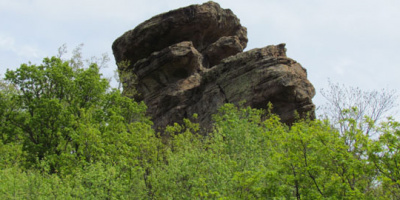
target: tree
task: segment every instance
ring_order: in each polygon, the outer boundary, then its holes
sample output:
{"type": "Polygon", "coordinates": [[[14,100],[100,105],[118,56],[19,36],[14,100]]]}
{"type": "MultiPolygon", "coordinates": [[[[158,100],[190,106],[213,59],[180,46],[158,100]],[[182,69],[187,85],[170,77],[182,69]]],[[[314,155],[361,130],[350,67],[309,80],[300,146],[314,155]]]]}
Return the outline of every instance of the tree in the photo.
{"type": "MultiPolygon", "coordinates": [[[[279,117],[262,110],[226,104],[220,108],[218,114],[214,115],[214,129],[206,134],[199,134],[200,126],[185,118],[182,123],[167,127],[161,136],[152,129],[152,122],[145,115],[146,107],[143,102],[137,102],[125,96],[135,95],[134,90],[124,94],[117,89],[110,89],[109,82],[102,75],[97,64],[91,62],[87,67],[78,54],[74,61],[61,59],[64,49],[60,49],[60,56],[44,59],[41,65],[23,64],[16,70],[7,72],[5,80],[0,80],[0,187],[0,199],[26,198],[41,199],[70,199],[74,198],[117,199],[284,199],[398,199],[400,195],[400,153],[400,123],[390,119],[379,126],[375,125],[387,111],[395,95],[370,96],[377,93],[369,93],[360,108],[341,102],[355,99],[338,98],[346,93],[330,93],[336,106],[338,127],[326,120],[300,120],[288,126],[280,122],[279,117]],[[379,137],[370,137],[372,131],[377,132],[379,137]],[[365,118],[372,106],[373,115],[365,118]],[[373,106],[382,104],[386,106],[373,106]]],[[[361,100],[364,93],[356,89],[359,95],[361,100]]],[[[334,88],[338,92],[343,88],[334,88]]]]}
{"type": "MultiPolygon", "coordinates": [[[[336,130],[331,128],[329,123],[316,120],[308,122],[298,122],[294,124],[289,131],[277,136],[282,145],[274,156],[280,164],[281,168],[280,174],[287,180],[287,185],[294,185],[296,193],[297,199],[318,199],[322,198],[353,199],[363,199],[373,196],[373,183],[376,179],[375,172],[367,159],[362,159],[351,151],[347,151],[349,147],[344,142],[345,138],[336,130]]],[[[361,134],[355,145],[364,145],[368,138],[361,134]]]]}
{"type": "Polygon", "coordinates": [[[270,115],[264,118],[264,111],[250,108],[239,108],[231,104],[224,105],[215,116],[215,129],[207,135],[199,134],[200,126],[185,119],[183,124],[175,124],[164,131],[165,138],[157,137],[146,119],[142,117],[143,107],[134,104],[119,93],[109,92],[99,106],[81,110],[80,118],[76,120],[77,127],[70,142],[65,152],[58,155],[48,153],[40,164],[45,168],[49,161],[55,162],[60,173],[47,173],[34,169],[27,170],[16,167],[0,166],[0,185],[0,198],[36,198],[40,199],[73,198],[89,198],[120,199],[130,198],[145,199],[323,199],[399,199],[399,123],[392,121],[382,125],[378,130],[381,134],[379,140],[372,140],[355,127],[352,131],[357,138],[355,146],[361,146],[364,154],[360,156],[349,150],[344,141],[346,137],[333,128],[327,121],[313,120],[304,120],[293,123],[290,127],[281,123],[278,116],[270,115]],[[70,162],[85,163],[72,171],[70,162]],[[127,124],[125,120],[133,122],[127,124]]]}
{"type": "Polygon", "coordinates": [[[15,142],[18,138],[20,134],[18,131],[13,130],[13,125],[6,119],[15,111],[19,109],[12,97],[19,92],[17,90],[13,85],[9,84],[0,78],[0,151],[2,156],[0,158],[0,169],[2,168],[20,165],[23,160],[22,144],[16,143],[15,142]],[[11,134],[12,131],[15,134],[11,134]]]}
{"type": "Polygon", "coordinates": [[[100,77],[97,66],[93,65],[86,69],[78,69],[74,70],[70,67],[68,62],[65,62],[60,59],[54,57],[52,58],[45,58],[42,65],[37,66],[24,64],[15,71],[7,71],[5,80],[16,86],[20,93],[14,96],[15,101],[19,108],[12,113],[8,120],[12,123],[16,130],[20,130],[23,134],[24,146],[28,152],[31,152],[30,161],[34,162],[36,158],[43,160],[49,154],[53,154],[60,155],[62,151],[71,142],[73,133],[77,129],[75,123],[81,116],[83,110],[88,109],[99,103],[108,86],[108,82],[100,77]]]}
{"type": "Polygon", "coordinates": [[[378,173],[378,182],[383,190],[381,195],[388,199],[400,199],[400,123],[391,119],[386,122],[382,123],[382,125],[378,128],[380,133],[378,140],[373,140],[369,141],[368,148],[368,159],[375,167],[378,173]]]}
{"type": "Polygon", "coordinates": [[[357,87],[350,87],[333,83],[329,81],[329,88],[326,90],[322,89],[321,93],[327,101],[327,103],[321,107],[323,117],[330,120],[333,125],[343,134],[351,128],[351,124],[348,119],[354,120],[359,129],[366,135],[368,136],[372,134],[373,128],[378,122],[389,115],[397,105],[398,96],[396,91],[383,89],[379,91],[375,90],[369,91],[364,91],[357,87]]]}
{"type": "Polygon", "coordinates": [[[22,64],[16,71],[8,70],[5,76],[6,85],[2,84],[0,95],[3,96],[0,108],[3,112],[1,116],[3,143],[20,143],[27,155],[27,161],[26,166],[35,166],[41,168],[44,162],[50,172],[72,170],[75,164],[98,162],[122,162],[126,157],[133,156],[138,157],[139,152],[146,148],[150,155],[151,150],[146,147],[138,151],[134,150],[138,141],[147,142],[144,138],[150,139],[155,135],[151,129],[151,123],[145,115],[146,106],[142,103],[136,102],[122,95],[120,91],[114,89],[110,90],[108,80],[102,76],[96,63],[92,63],[86,68],[81,65],[80,56],[76,56],[72,63],[56,57],[44,58],[42,65],[22,64]]]}

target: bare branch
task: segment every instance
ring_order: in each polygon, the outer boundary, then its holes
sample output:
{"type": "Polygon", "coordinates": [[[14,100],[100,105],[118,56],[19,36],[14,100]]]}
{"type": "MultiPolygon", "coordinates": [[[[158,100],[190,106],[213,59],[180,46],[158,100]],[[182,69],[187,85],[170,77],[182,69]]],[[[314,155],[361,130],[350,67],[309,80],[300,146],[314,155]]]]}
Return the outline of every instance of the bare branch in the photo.
{"type": "Polygon", "coordinates": [[[379,91],[375,90],[369,91],[364,91],[357,87],[354,87],[342,85],[329,81],[329,88],[326,90],[323,89],[320,91],[323,97],[327,100],[326,104],[320,107],[323,113],[322,117],[330,120],[338,130],[342,133],[349,130],[349,124],[345,122],[348,119],[354,119],[359,129],[367,135],[370,134],[374,124],[376,124],[381,120],[389,116],[391,112],[397,105],[398,96],[396,90],[391,90],[383,89],[379,91]]]}

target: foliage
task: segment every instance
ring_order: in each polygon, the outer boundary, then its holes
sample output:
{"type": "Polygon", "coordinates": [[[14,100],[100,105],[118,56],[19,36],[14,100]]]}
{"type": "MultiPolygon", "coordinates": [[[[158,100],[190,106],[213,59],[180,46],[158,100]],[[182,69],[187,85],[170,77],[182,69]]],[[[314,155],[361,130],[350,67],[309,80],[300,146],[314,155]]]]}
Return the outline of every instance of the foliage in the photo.
{"type": "Polygon", "coordinates": [[[52,172],[68,171],[80,165],[100,161],[109,163],[116,162],[124,162],[125,158],[139,152],[132,149],[136,147],[137,140],[132,134],[146,134],[142,137],[152,137],[151,123],[144,115],[145,107],[144,103],[137,103],[121,95],[120,91],[114,90],[108,91],[108,81],[102,77],[96,64],[92,64],[87,68],[78,68],[70,65],[70,63],[59,58],[53,57],[44,59],[42,65],[23,64],[16,71],[7,71],[5,79],[11,86],[15,87],[14,91],[3,90],[2,95],[6,96],[3,108],[2,122],[6,128],[2,129],[3,141],[6,145],[13,143],[22,145],[23,151],[26,155],[26,167],[34,166],[52,172]]]}
{"type": "Polygon", "coordinates": [[[373,164],[378,172],[378,179],[382,185],[381,186],[386,189],[383,191],[383,195],[387,197],[391,197],[396,199],[400,199],[400,123],[390,118],[388,122],[383,123],[379,130],[381,134],[378,140],[370,141],[368,152],[369,159],[373,164]]]}
{"type": "MultiPolygon", "coordinates": [[[[400,123],[390,119],[379,126],[368,120],[360,121],[345,113],[340,121],[348,127],[341,132],[327,120],[300,120],[289,126],[281,123],[279,117],[266,111],[228,104],[223,105],[214,117],[214,130],[206,134],[200,133],[201,126],[185,118],[184,123],[166,127],[162,134],[154,131],[150,120],[145,116],[146,106],[141,102],[132,101],[116,89],[109,89],[109,82],[102,77],[96,64],[85,67],[71,63],[60,58],[45,58],[42,65],[23,64],[18,70],[7,72],[5,79],[0,82],[0,199],[7,199],[398,199],[400,195],[399,155],[400,123]],[[371,123],[380,137],[375,139],[368,136],[363,128],[368,125],[363,123],[371,123]]],[[[359,112],[355,109],[343,112],[359,112]]],[[[198,116],[193,115],[194,122],[198,116]]]]}

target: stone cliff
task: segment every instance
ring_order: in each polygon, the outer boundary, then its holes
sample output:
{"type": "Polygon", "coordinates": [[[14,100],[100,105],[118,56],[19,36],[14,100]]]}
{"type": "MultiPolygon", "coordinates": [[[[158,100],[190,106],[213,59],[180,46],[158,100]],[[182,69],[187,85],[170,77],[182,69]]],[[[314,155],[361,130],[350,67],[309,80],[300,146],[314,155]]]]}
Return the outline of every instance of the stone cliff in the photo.
{"type": "Polygon", "coordinates": [[[312,101],[315,91],[313,85],[308,81],[306,71],[300,64],[286,56],[285,44],[273,45],[243,52],[248,40],[246,27],[241,26],[240,21],[230,9],[222,9],[217,3],[209,2],[200,5],[193,5],[158,15],[142,23],[132,30],[125,33],[114,42],[112,48],[118,67],[125,95],[136,94],[131,97],[138,101],[144,101],[148,107],[148,114],[152,117],[155,127],[164,127],[175,122],[180,122],[184,118],[188,118],[197,113],[199,123],[204,127],[210,128],[212,121],[211,115],[216,113],[218,108],[225,103],[237,103],[245,101],[244,105],[256,108],[265,108],[270,101],[273,105],[273,112],[279,115],[283,122],[291,124],[295,119],[295,111],[301,116],[309,115],[313,119],[315,107],[312,101]]]}

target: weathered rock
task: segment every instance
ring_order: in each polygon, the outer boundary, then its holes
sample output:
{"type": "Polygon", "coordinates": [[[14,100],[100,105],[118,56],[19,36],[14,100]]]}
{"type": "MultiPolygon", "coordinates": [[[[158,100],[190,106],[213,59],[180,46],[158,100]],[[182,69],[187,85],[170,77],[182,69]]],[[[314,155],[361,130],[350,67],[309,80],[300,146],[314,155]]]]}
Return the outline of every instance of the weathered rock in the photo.
{"type": "MultiPolygon", "coordinates": [[[[129,60],[132,65],[140,59],[148,57],[152,53],[163,49],[171,45],[184,41],[192,41],[196,49],[200,52],[206,49],[212,44],[224,36],[236,36],[243,50],[247,44],[247,31],[245,27],[241,26],[240,21],[230,9],[223,9],[216,3],[212,2],[208,2],[201,5],[194,5],[164,13],[156,16],[140,24],[134,29],[127,32],[113,43],[112,48],[116,61],[129,60]]],[[[232,52],[232,55],[238,52],[232,52]]],[[[228,53],[226,56],[230,56],[228,53]]]]}
{"type": "Polygon", "coordinates": [[[315,94],[315,90],[311,83],[307,79],[307,75],[306,71],[300,64],[293,60],[286,57],[286,51],[284,43],[276,46],[269,46],[259,49],[255,49],[229,57],[220,64],[212,68],[219,71],[215,82],[225,94],[227,102],[238,102],[245,100],[245,104],[255,108],[266,108],[267,103],[270,102],[274,105],[274,112],[280,115],[282,121],[289,123],[293,122],[295,118],[294,111],[296,111],[303,115],[310,111],[313,116],[314,106],[312,102],[312,98],[315,94]],[[224,72],[222,75],[220,71],[224,72]]]}
{"type": "Polygon", "coordinates": [[[134,89],[133,82],[138,93],[134,99],[139,101],[143,100],[148,106],[148,114],[152,117],[155,127],[162,127],[192,116],[195,112],[199,116],[197,120],[203,127],[211,128],[213,114],[225,103],[237,103],[245,101],[245,105],[257,108],[266,108],[270,101],[274,107],[273,112],[279,115],[284,123],[290,123],[294,122],[296,110],[302,117],[308,114],[313,119],[315,106],[312,102],[312,98],[315,94],[314,86],[307,80],[307,72],[300,64],[286,56],[285,44],[274,45],[242,52],[247,42],[246,29],[240,25],[239,21],[231,11],[222,9],[215,3],[209,2],[202,5],[196,5],[183,8],[159,15],[141,24],[133,30],[129,31],[115,41],[113,45],[114,54],[117,62],[129,60],[132,64],[119,67],[121,78],[124,82],[124,93],[134,89]]]}
{"type": "Polygon", "coordinates": [[[196,50],[191,42],[187,41],[172,45],[158,52],[155,52],[147,58],[137,61],[130,72],[138,77],[138,84],[136,89],[139,91],[140,95],[136,96],[136,100],[142,100],[152,95],[153,92],[157,92],[161,89],[165,91],[165,87],[169,88],[179,80],[184,79],[193,74],[202,70],[202,60],[203,56],[196,50]]]}
{"type": "Polygon", "coordinates": [[[219,63],[220,63],[221,60],[225,58],[243,51],[243,47],[240,43],[239,37],[235,36],[223,36],[218,40],[214,43],[210,45],[204,50],[203,55],[204,55],[207,62],[204,62],[210,66],[213,66],[219,63]]]}

